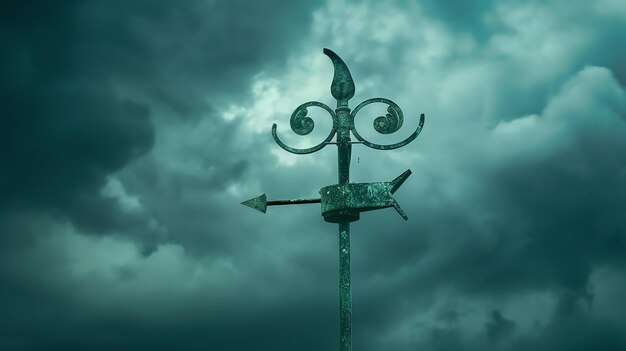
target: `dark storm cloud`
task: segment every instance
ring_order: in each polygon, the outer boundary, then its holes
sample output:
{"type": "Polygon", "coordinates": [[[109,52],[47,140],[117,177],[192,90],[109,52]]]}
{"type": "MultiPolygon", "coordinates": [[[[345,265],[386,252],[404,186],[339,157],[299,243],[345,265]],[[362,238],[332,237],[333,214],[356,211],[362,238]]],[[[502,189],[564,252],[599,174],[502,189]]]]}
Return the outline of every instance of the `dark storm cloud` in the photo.
{"type": "MultiPolygon", "coordinates": [[[[65,9],[52,5],[49,9],[40,8],[41,12],[34,12],[25,3],[2,11],[3,55],[1,97],[2,119],[0,191],[2,197],[0,204],[2,211],[27,211],[50,210],[68,214],[79,224],[96,229],[105,229],[109,224],[88,219],[98,217],[91,212],[102,210],[101,215],[107,216],[108,206],[97,194],[107,174],[119,170],[129,161],[147,152],[153,143],[153,133],[150,121],[150,109],[146,105],[115,95],[99,74],[89,78],[91,70],[79,66],[72,36],[75,30],[65,9]]],[[[114,212],[109,215],[109,220],[119,214],[114,212]]]]}
{"type": "Polygon", "coordinates": [[[323,72],[303,47],[328,45],[341,55],[353,71],[358,93],[403,98],[406,115],[426,111],[427,125],[419,140],[403,149],[386,153],[354,147],[352,170],[357,181],[389,180],[408,167],[415,173],[395,196],[411,219],[404,223],[391,209],[367,214],[353,228],[354,346],[360,350],[509,350],[624,349],[626,320],[614,310],[624,290],[624,277],[626,121],[621,41],[625,20],[618,14],[566,3],[480,2],[330,2],[321,8],[296,2],[136,2],[117,5],[96,1],[29,5],[23,2],[6,5],[2,20],[3,57],[7,57],[1,86],[4,130],[0,163],[2,254],[0,258],[0,308],[10,316],[0,323],[0,346],[10,349],[118,349],[313,350],[337,347],[337,227],[320,221],[318,206],[271,208],[265,216],[238,205],[240,201],[266,191],[270,197],[315,196],[317,188],[335,181],[335,150],[330,148],[291,163],[269,138],[269,115],[284,126],[289,118],[276,105],[296,105],[323,72]]]}
{"type": "Polygon", "coordinates": [[[281,4],[285,16],[273,16],[274,6],[268,3],[219,2],[191,2],[183,5],[166,2],[136,2],[111,6],[102,2],[68,2],[50,3],[7,2],[3,5],[2,16],[2,124],[0,191],[3,210],[51,210],[68,217],[87,230],[110,231],[123,215],[111,200],[103,199],[98,191],[104,185],[106,176],[121,169],[130,161],[148,152],[155,141],[150,104],[170,109],[176,117],[191,117],[210,106],[199,90],[207,90],[220,98],[241,87],[256,70],[255,64],[262,58],[280,57],[279,51],[287,49],[289,38],[299,33],[298,21],[306,22],[307,7],[281,4]],[[269,23],[260,27],[254,24],[259,20],[269,23]],[[274,21],[265,21],[271,15],[274,21]]]}
{"type": "MultiPolygon", "coordinates": [[[[82,278],[74,279],[64,270],[75,266],[57,253],[82,243],[81,235],[91,233],[117,233],[138,238],[152,253],[167,231],[153,224],[149,215],[163,216],[157,219],[173,227],[180,222],[181,232],[205,234],[206,219],[225,228],[229,225],[210,218],[220,214],[203,205],[188,203],[180,208],[189,219],[181,221],[152,200],[177,201],[176,191],[187,193],[199,188],[217,192],[239,177],[247,165],[243,157],[229,157],[234,151],[222,134],[210,135],[214,157],[201,161],[205,167],[216,170],[214,176],[202,180],[182,174],[159,175],[160,169],[139,166],[132,178],[146,182],[135,187],[148,193],[141,197],[151,213],[127,213],[116,199],[101,193],[108,177],[148,154],[154,148],[157,118],[166,119],[165,124],[194,123],[209,112],[217,128],[223,127],[211,104],[247,99],[238,92],[245,90],[253,75],[283,63],[292,41],[308,28],[312,4],[290,2],[200,1],[181,4],[148,1],[113,5],[102,2],[46,2],[3,2],[1,13],[2,58],[0,100],[2,129],[0,141],[0,227],[3,256],[0,294],[3,311],[10,316],[3,325],[0,344],[6,349],[133,348],[154,345],[195,347],[228,344],[238,326],[259,329],[258,338],[264,338],[257,319],[239,310],[230,322],[222,317],[196,320],[178,319],[183,327],[167,326],[180,336],[173,338],[169,333],[162,338],[155,336],[149,327],[128,328],[133,317],[114,307],[115,315],[107,318],[107,313],[76,305],[93,289],[82,278]],[[39,251],[39,247],[73,229],[79,233],[55,249],[39,251]],[[187,335],[203,334],[207,326],[214,336],[198,342],[185,341],[187,335]],[[149,193],[163,190],[161,186],[172,191],[159,198],[149,193]],[[198,322],[198,329],[188,329],[189,324],[198,322]],[[34,257],[29,254],[33,249],[40,252],[34,257]],[[251,321],[247,325],[239,323],[243,319],[251,321]]],[[[139,275],[129,266],[116,268],[112,285],[101,286],[103,291],[139,275]]],[[[114,247],[104,255],[114,260],[122,254],[123,247],[114,247]]],[[[182,235],[176,241],[194,248],[202,238],[190,241],[182,235]]],[[[204,150],[188,150],[193,154],[204,150]]]]}
{"type": "MultiPolygon", "coordinates": [[[[410,317],[428,310],[439,301],[434,297],[438,292],[451,290],[466,297],[504,299],[535,292],[552,292],[559,305],[545,332],[533,337],[518,338],[512,327],[521,314],[492,316],[479,341],[464,335],[465,326],[435,327],[425,347],[445,350],[490,349],[515,350],[530,342],[534,345],[547,344],[546,349],[566,349],[579,342],[581,349],[606,343],[607,349],[620,350],[624,342],[619,331],[624,329],[624,323],[594,317],[594,284],[589,281],[597,267],[613,267],[623,272],[626,219],[624,197],[626,146],[626,101],[623,89],[607,69],[593,67],[584,69],[566,83],[537,116],[527,116],[512,122],[503,122],[489,132],[496,143],[485,142],[485,147],[471,158],[471,164],[458,160],[465,170],[464,177],[481,177],[480,186],[467,197],[454,197],[443,207],[430,208],[422,202],[436,194],[422,193],[410,206],[420,209],[413,214],[419,218],[415,231],[385,228],[382,224],[373,232],[404,232],[405,237],[393,235],[395,240],[403,240],[408,248],[397,249],[401,244],[387,244],[387,235],[368,238],[371,242],[360,247],[364,260],[354,265],[367,266],[370,273],[359,277],[372,282],[363,290],[371,296],[355,297],[355,305],[381,306],[368,309],[372,329],[398,319],[401,314],[410,317]],[[572,342],[564,335],[569,332],[581,336],[572,342]],[[494,156],[501,152],[508,156],[494,163],[494,156]],[[527,148],[533,152],[517,153],[518,148],[527,148]],[[407,302],[399,296],[414,302],[407,307],[407,302]],[[472,168],[482,170],[473,175],[472,168]],[[498,333],[500,326],[508,332],[498,333]]],[[[421,324],[415,331],[427,328],[421,324]]],[[[490,305],[480,306],[486,311],[490,305]]]]}
{"type": "MultiPolygon", "coordinates": [[[[623,265],[625,215],[624,210],[624,176],[626,141],[626,108],[623,89],[605,69],[587,68],[565,84],[561,92],[553,98],[537,120],[537,127],[525,130],[530,133],[541,133],[542,129],[553,130],[550,141],[563,143],[550,151],[537,149],[535,157],[501,163],[488,181],[490,194],[480,201],[486,213],[491,206],[499,206],[501,224],[485,222],[480,229],[493,227],[493,232],[502,235],[491,248],[472,257],[459,258],[465,268],[477,263],[476,272],[484,276],[482,280],[470,279],[492,290],[512,284],[513,289],[529,288],[534,284],[552,284],[584,293],[590,271],[596,264],[612,264],[623,265]],[[524,244],[516,248],[507,248],[507,235],[523,237],[524,244]],[[505,235],[507,227],[522,228],[505,235]],[[481,258],[497,265],[480,263],[481,258]]],[[[538,144],[542,143],[529,134],[528,138],[538,144]]],[[[468,275],[459,274],[461,281],[468,275]]]]}
{"type": "Polygon", "coordinates": [[[190,253],[210,253],[228,255],[235,251],[241,238],[232,235],[233,227],[239,211],[235,211],[237,202],[232,203],[223,193],[241,179],[247,172],[250,162],[265,162],[261,155],[251,152],[256,143],[249,147],[238,146],[237,137],[242,132],[238,121],[227,122],[214,115],[210,121],[210,125],[200,129],[200,133],[192,131],[197,126],[191,126],[180,132],[190,139],[198,138],[199,143],[179,150],[188,161],[166,173],[159,170],[164,166],[157,157],[149,157],[138,162],[131,171],[122,175],[126,186],[134,192],[143,194],[142,201],[153,217],[166,224],[172,233],[170,241],[183,245],[190,253]],[[237,157],[246,153],[249,152],[248,157],[237,157]],[[192,172],[186,167],[194,164],[192,172]]]}

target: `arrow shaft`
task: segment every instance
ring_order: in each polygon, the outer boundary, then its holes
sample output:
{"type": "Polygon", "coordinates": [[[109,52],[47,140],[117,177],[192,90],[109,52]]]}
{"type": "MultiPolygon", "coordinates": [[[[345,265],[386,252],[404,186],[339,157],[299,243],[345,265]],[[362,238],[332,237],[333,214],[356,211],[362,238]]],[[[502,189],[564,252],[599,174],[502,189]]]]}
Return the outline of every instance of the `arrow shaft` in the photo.
{"type": "Polygon", "coordinates": [[[298,204],[309,204],[320,203],[321,199],[319,198],[317,199],[302,199],[280,200],[275,200],[267,201],[267,206],[289,205],[298,204]]]}

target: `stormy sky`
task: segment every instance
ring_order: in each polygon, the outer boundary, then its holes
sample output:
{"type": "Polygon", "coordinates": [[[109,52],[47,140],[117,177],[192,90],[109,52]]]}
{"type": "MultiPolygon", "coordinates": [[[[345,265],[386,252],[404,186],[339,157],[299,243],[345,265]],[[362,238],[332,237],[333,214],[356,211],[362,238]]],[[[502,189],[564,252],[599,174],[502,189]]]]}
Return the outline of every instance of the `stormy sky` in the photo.
{"type": "Polygon", "coordinates": [[[316,196],[319,188],[336,182],[336,148],[332,145],[313,155],[291,155],[279,148],[269,134],[273,122],[284,140],[296,146],[311,146],[324,139],[331,127],[330,119],[315,109],[316,130],[302,138],[289,129],[289,115],[298,105],[314,99],[335,107],[329,88],[334,68],[321,49],[330,47],[347,62],[357,87],[351,106],[371,97],[392,98],[405,112],[405,125],[396,135],[380,136],[371,125],[379,110],[364,110],[356,125],[363,136],[377,142],[397,142],[412,133],[421,112],[426,114],[425,128],[417,140],[402,149],[384,152],[354,145],[351,177],[354,182],[389,181],[408,168],[414,172],[395,195],[410,220],[406,222],[391,209],[365,213],[352,227],[353,343],[354,350],[604,350],[626,350],[626,3],[619,0],[579,1],[285,1],[4,1],[0,7],[0,267],[0,350],[334,350],[338,343],[338,245],[336,225],[323,222],[318,205],[273,207],[264,215],[238,203],[265,192],[272,199],[316,196]]]}

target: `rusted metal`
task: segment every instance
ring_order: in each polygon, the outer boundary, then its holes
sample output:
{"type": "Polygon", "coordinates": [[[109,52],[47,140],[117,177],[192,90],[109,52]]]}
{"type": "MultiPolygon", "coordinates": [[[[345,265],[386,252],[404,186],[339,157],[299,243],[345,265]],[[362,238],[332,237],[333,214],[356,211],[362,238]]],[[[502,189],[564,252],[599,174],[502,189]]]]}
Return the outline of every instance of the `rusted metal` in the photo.
{"type": "Polygon", "coordinates": [[[308,116],[308,108],[313,107],[323,108],[333,120],[333,126],[328,136],[321,142],[313,147],[301,149],[291,147],[282,142],[276,133],[277,125],[273,124],[271,133],[276,143],[286,151],[296,154],[306,154],[318,151],[328,145],[338,145],[338,183],[323,187],[320,191],[321,199],[268,200],[265,194],[241,203],[265,213],[268,206],[279,205],[321,203],[321,213],[325,221],[338,224],[339,232],[339,351],[352,351],[352,316],[350,254],[350,223],[359,220],[361,212],[393,207],[406,221],[407,216],[398,204],[393,195],[411,173],[409,169],[390,182],[350,183],[350,167],[352,144],[361,144],[377,150],[391,150],[404,146],[414,140],[422,130],[425,117],[421,114],[416,130],[407,138],[397,143],[383,145],[371,142],[362,137],[355,128],[354,119],[364,106],[374,103],[382,103],[388,105],[386,115],[375,118],[373,127],[380,134],[391,134],[397,132],[404,124],[404,115],[399,106],[389,99],[383,98],[374,98],[363,101],[351,111],[348,103],[355,93],[355,85],[347,65],[337,54],[326,48],[323,52],[331,59],[334,69],[334,74],[331,86],[331,94],[338,102],[335,110],[320,102],[313,101],[302,104],[295,109],[290,118],[290,128],[298,135],[303,136],[311,133],[315,125],[313,119],[308,116]],[[355,137],[357,141],[351,141],[351,134],[355,137]]]}

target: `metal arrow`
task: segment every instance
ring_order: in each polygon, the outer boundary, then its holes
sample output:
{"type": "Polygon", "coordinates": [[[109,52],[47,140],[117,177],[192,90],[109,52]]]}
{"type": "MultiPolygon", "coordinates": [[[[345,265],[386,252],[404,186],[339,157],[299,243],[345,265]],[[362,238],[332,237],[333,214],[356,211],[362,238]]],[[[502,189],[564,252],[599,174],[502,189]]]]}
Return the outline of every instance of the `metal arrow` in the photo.
{"type": "Polygon", "coordinates": [[[262,212],[266,213],[267,206],[289,205],[298,204],[306,204],[321,203],[321,198],[313,199],[298,199],[278,200],[274,200],[268,201],[265,193],[254,198],[242,202],[240,203],[244,205],[262,212]]]}
{"type": "MultiPolygon", "coordinates": [[[[331,222],[339,222],[334,219],[337,211],[343,212],[347,209],[351,209],[354,216],[358,217],[358,213],[368,211],[390,207],[393,207],[403,219],[408,220],[408,218],[395,199],[393,195],[411,174],[411,170],[407,170],[393,180],[389,182],[353,183],[339,185],[332,185],[324,187],[320,190],[321,198],[311,199],[297,199],[275,200],[268,201],[265,193],[253,198],[240,203],[266,214],[267,206],[322,203],[322,215],[331,222]]],[[[340,216],[342,221],[344,216],[340,216]]]]}

